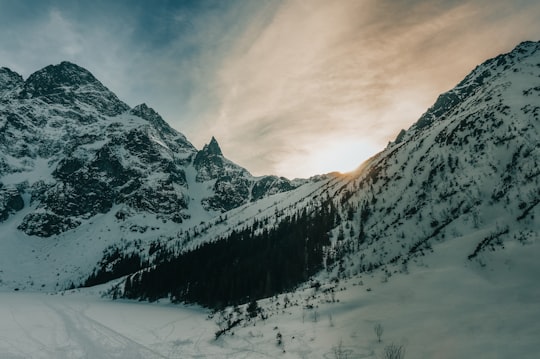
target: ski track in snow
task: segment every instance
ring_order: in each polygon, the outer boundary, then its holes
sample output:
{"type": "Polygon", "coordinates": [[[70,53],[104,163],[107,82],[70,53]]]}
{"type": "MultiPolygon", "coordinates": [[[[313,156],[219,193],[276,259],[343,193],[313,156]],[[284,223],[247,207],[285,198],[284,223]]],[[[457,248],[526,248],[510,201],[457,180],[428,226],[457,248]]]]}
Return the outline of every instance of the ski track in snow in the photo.
{"type": "MultiPolygon", "coordinates": [[[[80,348],[85,353],[96,353],[100,352],[107,353],[103,358],[166,358],[154,351],[134,341],[106,326],[92,319],[85,315],[83,310],[79,310],[71,308],[61,308],[48,303],[48,305],[63,321],[66,331],[75,343],[75,354],[80,348]]],[[[66,358],[73,357],[72,353],[68,352],[66,358]]]]}
{"type": "Polygon", "coordinates": [[[13,329],[21,334],[19,343],[15,343],[5,348],[0,344],[0,357],[5,358],[64,358],[68,359],[75,358],[127,358],[140,359],[168,358],[153,350],[138,343],[107,326],[85,315],[85,308],[72,305],[65,301],[55,303],[53,298],[37,295],[42,299],[37,303],[31,303],[39,306],[40,316],[44,317],[45,321],[40,321],[34,326],[36,319],[30,317],[26,311],[13,309],[13,305],[9,310],[11,319],[14,325],[13,329]]]}

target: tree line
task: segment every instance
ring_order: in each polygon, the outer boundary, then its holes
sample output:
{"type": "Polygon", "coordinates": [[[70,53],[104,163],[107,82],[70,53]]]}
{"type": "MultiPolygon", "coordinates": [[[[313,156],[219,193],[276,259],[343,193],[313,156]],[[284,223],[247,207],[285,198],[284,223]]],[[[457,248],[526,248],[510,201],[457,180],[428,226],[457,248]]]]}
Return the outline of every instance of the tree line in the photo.
{"type": "Polygon", "coordinates": [[[210,308],[221,308],[275,295],[292,289],[323,268],[325,248],[330,245],[329,231],[339,223],[339,216],[336,208],[331,200],[327,200],[310,213],[305,209],[285,217],[275,227],[258,229],[256,225],[233,231],[229,234],[213,242],[203,244],[190,252],[160,256],[162,260],[133,275],[127,277],[124,283],[123,297],[131,299],[152,300],[168,297],[174,302],[194,302],[210,308]]]}

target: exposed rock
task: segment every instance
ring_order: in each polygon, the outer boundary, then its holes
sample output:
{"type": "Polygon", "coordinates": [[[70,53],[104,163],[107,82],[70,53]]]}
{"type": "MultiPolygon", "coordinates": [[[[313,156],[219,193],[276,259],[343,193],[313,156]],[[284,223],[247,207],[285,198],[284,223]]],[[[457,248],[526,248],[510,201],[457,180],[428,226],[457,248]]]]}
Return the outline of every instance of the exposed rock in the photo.
{"type": "Polygon", "coordinates": [[[23,98],[38,98],[47,103],[61,104],[76,110],[82,110],[83,105],[88,105],[102,114],[110,116],[118,115],[128,110],[130,107],[121,101],[89,72],[85,69],[69,62],[65,61],[58,65],[50,65],[32,74],[26,81],[23,89],[20,95],[23,98]]]}
{"type": "Polygon", "coordinates": [[[22,197],[16,187],[10,186],[4,187],[0,182],[0,222],[5,220],[12,214],[24,208],[24,201],[22,197]]]}

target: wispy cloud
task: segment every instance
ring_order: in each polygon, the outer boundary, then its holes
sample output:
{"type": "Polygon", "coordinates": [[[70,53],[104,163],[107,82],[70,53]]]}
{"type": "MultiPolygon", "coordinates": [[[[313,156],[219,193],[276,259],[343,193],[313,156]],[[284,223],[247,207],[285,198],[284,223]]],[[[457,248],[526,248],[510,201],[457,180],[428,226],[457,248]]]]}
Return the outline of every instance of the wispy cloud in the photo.
{"type": "Polygon", "coordinates": [[[290,177],[310,175],[327,171],[351,169],[368,156],[379,150],[403,128],[408,128],[435,100],[438,94],[452,87],[481,61],[511,49],[521,40],[540,40],[540,4],[535,0],[434,0],[349,0],[179,1],[106,1],[80,2],[56,0],[12,1],[0,1],[0,66],[7,66],[25,76],[46,65],[69,59],[87,68],[131,106],[145,101],[200,148],[214,134],[226,155],[256,174],[274,173],[290,177]]]}
{"type": "MultiPolygon", "coordinates": [[[[126,79],[130,70],[129,63],[121,61],[131,54],[131,58],[136,57],[125,40],[129,38],[131,27],[120,21],[106,23],[103,18],[95,17],[95,21],[91,23],[81,21],[61,7],[51,5],[42,8],[37,12],[28,11],[31,17],[26,17],[25,12],[18,17],[7,19],[0,26],[0,40],[3,45],[0,49],[0,57],[2,61],[2,66],[7,66],[27,77],[33,72],[45,66],[66,60],[74,62],[88,69],[121,97],[129,91],[130,84],[126,79]]],[[[87,13],[88,17],[93,14],[87,13]]]]}
{"type": "Polygon", "coordinates": [[[221,106],[213,127],[225,149],[257,174],[273,170],[291,176],[335,169],[346,169],[333,167],[347,157],[350,169],[392,139],[401,128],[408,127],[433,103],[437,95],[455,84],[479,62],[502,51],[510,50],[519,41],[540,33],[540,27],[536,22],[540,7],[532,2],[522,2],[510,9],[506,2],[492,1],[406,1],[374,0],[360,1],[348,0],[333,2],[312,0],[308,1],[287,1],[257,37],[247,39],[223,64],[220,73],[220,92],[221,106]],[[332,153],[336,157],[323,159],[324,153],[332,153]],[[522,30],[524,22],[529,25],[526,31],[522,30]]]}
{"type": "MultiPolygon", "coordinates": [[[[47,65],[69,60],[87,68],[122,99],[133,106],[144,101],[153,107],[178,129],[191,135],[196,123],[208,112],[215,108],[217,100],[213,84],[218,63],[253,16],[260,18],[271,16],[277,0],[249,2],[233,0],[225,2],[217,0],[171,2],[159,0],[153,2],[125,0],[115,1],[99,0],[88,2],[61,0],[32,0],[21,2],[8,0],[0,2],[0,66],[6,66],[26,76],[47,65]]],[[[200,147],[213,134],[206,132],[197,143],[200,147]]]]}

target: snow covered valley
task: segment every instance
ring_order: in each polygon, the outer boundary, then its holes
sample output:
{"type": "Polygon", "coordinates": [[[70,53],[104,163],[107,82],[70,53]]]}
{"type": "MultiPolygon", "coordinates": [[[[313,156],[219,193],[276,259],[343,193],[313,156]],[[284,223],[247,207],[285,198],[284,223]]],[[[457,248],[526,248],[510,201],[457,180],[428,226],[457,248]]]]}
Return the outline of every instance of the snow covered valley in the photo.
{"type": "MultiPolygon", "coordinates": [[[[540,293],[536,261],[540,254],[538,242],[524,246],[518,245],[493,254],[487,269],[474,262],[462,263],[454,259],[463,257],[466,241],[450,241],[433,246],[434,253],[409,266],[408,274],[398,273],[388,278],[379,271],[320,287],[307,285],[298,291],[259,301],[260,313],[254,318],[244,319],[230,331],[216,339],[221,315],[196,306],[130,301],[115,301],[100,297],[99,287],[52,294],[4,291],[0,293],[0,358],[326,358],[384,358],[384,348],[392,343],[405,348],[405,358],[536,358],[539,348],[540,319],[538,312],[540,293]],[[375,324],[381,324],[383,332],[379,343],[374,332],[375,324]],[[507,251],[520,261],[508,261],[507,251]]],[[[229,312],[245,313],[246,306],[241,306],[229,312]]]]}

